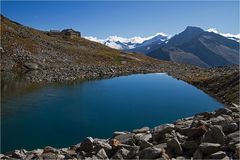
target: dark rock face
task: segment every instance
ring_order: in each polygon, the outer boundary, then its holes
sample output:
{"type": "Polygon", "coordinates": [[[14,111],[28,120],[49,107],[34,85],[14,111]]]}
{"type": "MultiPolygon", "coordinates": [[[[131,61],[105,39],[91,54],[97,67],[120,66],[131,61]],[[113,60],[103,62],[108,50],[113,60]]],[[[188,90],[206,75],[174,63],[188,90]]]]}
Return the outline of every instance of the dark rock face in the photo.
{"type": "Polygon", "coordinates": [[[21,150],[17,150],[5,154],[1,154],[1,159],[161,159],[165,160],[174,159],[227,159],[239,159],[240,149],[240,134],[238,130],[236,130],[239,124],[239,116],[233,116],[239,112],[240,106],[234,105],[225,109],[220,108],[214,112],[206,112],[198,114],[194,116],[178,120],[172,124],[166,124],[160,125],[151,129],[144,127],[140,129],[133,130],[133,132],[114,132],[113,137],[109,139],[100,139],[89,137],[79,144],[64,148],[58,149],[48,146],[43,149],[39,149],[31,151],[21,150]]]}
{"type": "Polygon", "coordinates": [[[208,142],[215,143],[224,144],[224,139],[225,135],[222,130],[221,126],[214,126],[210,128],[209,129],[203,136],[202,141],[204,142],[208,142]]]}
{"type": "Polygon", "coordinates": [[[142,159],[153,159],[160,158],[162,151],[163,150],[159,148],[149,147],[147,148],[146,148],[139,153],[139,158],[142,159]]]}

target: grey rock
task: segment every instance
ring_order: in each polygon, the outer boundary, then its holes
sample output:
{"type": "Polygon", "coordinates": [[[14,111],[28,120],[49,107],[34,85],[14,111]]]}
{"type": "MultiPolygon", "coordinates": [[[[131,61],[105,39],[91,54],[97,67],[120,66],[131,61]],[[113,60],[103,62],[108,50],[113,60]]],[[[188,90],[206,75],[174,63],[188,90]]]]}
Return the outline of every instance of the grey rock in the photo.
{"type": "Polygon", "coordinates": [[[97,152],[96,157],[99,159],[108,159],[108,157],[104,149],[103,148],[101,149],[97,152]]]}
{"type": "Polygon", "coordinates": [[[175,126],[172,124],[164,124],[153,128],[151,132],[152,133],[152,137],[154,141],[158,141],[162,139],[164,134],[167,133],[172,132],[170,131],[174,130],[175,126]]]}
{"type": "Polygon", "coordinates": [[[106,150],[111,150],[112,148],[112,146],[106,142],[102,140],[96,139],[95,138],[93,143],[95,147],[99,149],[102,148],[106,150]]]}
{"type": "Polygon", "coordinates": [[[199,144],[197,141],[186,141],[181,144],[181,145],[183,149],[188,150],[194,149],[194,150],[198,148],[199,144]]]}
{"type": "Polygon", "coordinates": [[[167,148],[167,143],[161,143],[153,146],[156,148],[160,148],[166,150],[167,148]]]}
{"type": "Polygon", "coordinates": [[[224,139],[225,135],[222,130],[222,127],[220,126],[214,126],[210,128],[209,129],[205,134],[204,134],[202,138],[202,142],[206,142],[215,143],[223,144],[224,143],[224,139]]]}
{"type": "Polygon", "coordinates": [[[34,63],[25,63],[24,66],[25,67],[28,69],[35,70],[39,68],[38,64],[34,63]]]}
{"type": "Polygon", "coordinates": [[[226,157],[226,153],[222,151],[218,151],[218,152],[212,154],[204,158],[209,159],[224,159],[222,158],[226,157]]]}
{"type": "Polygon", "coordinates": [[[13,158],[20,159],[24,159],[26,156],[26,151],[24,150],[16,150],[12,152],[9,156],[13,158]]]}
{"type": "Polygon", "coordinates": [[[172,153],[175,155],[181,155],[183,151],[181,146],[177,138],[174,138],[167,141],[167,147],[171,152],[172,153]]]}
{"type": "Polygon", "coordinates": [[[228,146],[230,150],[234,151],[236,148],[236,144],[240,143],[240,135],[239,131],[236,131],[232,133],[227,135],[228,141],[229,141],[228,146]]]}
{"type": "Polygon", "coordinates": [[[230,133],[231,133],[238,130],[238,126],[237,123],[229,123],[231,124],[227,124],[223,126],[223,132],[227,134],[230,133]]]}
{"type": "Polygon", "coordinates": [[[129,153],[131,152],[125,148],[121,148],[120,150],[119,148],[118,154],[120,154],[125,160],[127,158],[129,153]]]}
{"type": "Polygon", "coordinates": [[[115,131],[113,134],[113,139],[115,136],[127,134],[129,132],[125,132],[115,131]]]}
{"type": "Polygon", "coordinates": [[[145,133],[149,131],[151,129],[148,127],[144,127],[140,129],[135,129],[134,128],[133,133],[137,134],[138,133],[145,133]]]}
{"type": "Polygon", "coordinates": [[[212,154],[220,150],[221,149],[221,145],[216,143],[201,143],[199,146],[199,147],[200,150],[203,154],[208,155],[212,154]]]}
{"type": "Polygon", "coordinates": [[[87,137],[80,145],[80,146],[77,150],[77,152],[82,151],[83,151],[87,152],[92,151],[93,147],[94,139],[91,137],[87,137]]]}
{"type": "Polygon", "coordinates": [[[178,160],[185,160],[186,158],[182,156],[179,156],[174,159],[178,160]]]}
{"type": "Polygon", "coordinates": [[[197,149],[194,153],[193,155],[193,159],[196,160],[204,159],[203,158],[203,153],[199,150],[201,149],[197,149]]]}
{"type": "Polygon", "coordinates": [[[58,150],[50,146],[46,146],[43,150],[43,153],[59,153],[58,150]]]}
{"type": "Polygon", "coordinates": [[[227,108],[221,108],[215,111],[215,116],[218,116],[223,114],[228,115],[229,115],[233,112],[229,109],[227,108]]]}
{"type": "Polygon", "coordinates": [[[154,147],[152,146],[154,145],[149,142],[144,140],[140,140],[139,144],[140,142],[140,148],[141,150],[149,147],[154,147]]]}
{"type": "Polygon", "coordinates": [[[130,134],[124,134],[116,136],[113,138],[115,139],[121,143],[123,144],[134,145],[135,143],[134,134],[132,133],[128,133],[130,134]]]}
{"type": "Polygon", "coordinates": [[[161,156],[162,150],[163,149],[153,147],[150,147],[146,148],[144,150],[140,151],[139,156],[140,159],[152,159],[159,158],[161,156]]]}

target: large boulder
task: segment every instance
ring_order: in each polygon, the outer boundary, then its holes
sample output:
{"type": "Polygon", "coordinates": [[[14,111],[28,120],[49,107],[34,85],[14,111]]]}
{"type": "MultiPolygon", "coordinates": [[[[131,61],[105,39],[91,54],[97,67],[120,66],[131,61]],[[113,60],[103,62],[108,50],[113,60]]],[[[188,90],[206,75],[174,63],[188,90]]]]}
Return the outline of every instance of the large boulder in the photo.
{"type": "Polygon", "coordinates": [[[174,131],[175,126],[172,124],[164,124],[153,128],[151,132],[152,133],[152,137],[153,141],[159,141],[163,139],[164,138],[164,134],[166,133],[170,133],[173,129],[174,131]]]}
{"type": "Polygon", "coordinates": [[[103,148],[101,149],[97,152],[96,157],[99,159],[108,159],[108,157],[104,149],[103,148]]]}
{"type": "Polygon", "coordinates": [[[215,153],[218,151],[220,151],[221,147],[221,145],[216,143],[201,143],[199,146],[200,151],[201,151],[203,154],[208,155],[215,153]]]}
{"type": "Polygon", "coordinates": [[[236,123],[231,123],[223,125],[223,132],[226,134],[231,133],[238,130],[239,128],[238,124],[236,123]]]}
{"type": "Polygon", "coordinates": [[[181,146],[180,143],[177,138],[174,138],[167,141],[167,149],[170,150],[171,153],[177,156],[182,154],[183,151],[181,146]]]}
{"type": "Polygon", "coordinates": [[[215,111],[215,116],[224,115],[222,114],[228,115],[232,114],[232,111],[230,109],[226,108],[221,108],[215,111]]]}
{"type": "Polygon", "coordinates": [[[134,145],[135,143],[134,134],[133,133],[129,133],[127,134],[123,134],[115,136],[114,139],[118,141],[122,144],[134,145]]]}
{"type": "Polygon", "coordinates": [[[225,135],[222,130],[222,127],[220,126],[212,126],[214,127],[210,127],[208,131],[204,134],[202,138],[202,142],[206,142],[215,143],[224,144],[224,139],[225,135]]]}
{"type": "Polygon", "coordinates": [[[88,152],[93,150],[94,143],[94,139],[91,137],[87,137],[80,145],[79,149],[78,147],[77,149],[78,153],[80,151],[83,151],[88,152]]]}
{"type": "Polygon", "coordinates": [[[140,159],[155,159],[160,157],[162,153],[162,149],[153,147],[149,147],[147,148],[143,149],[145,150],[140,151],[139,156],[140,159]]]}
{"type": "Polygon", "coordinates": [[[236,131],[232,133],[227,135],[228,143],[229,141],[228,145],[229,149],[233,151],[235,151],[236,147],[236,145],[240,143],[240,135],[239,131],[236,131]]]}

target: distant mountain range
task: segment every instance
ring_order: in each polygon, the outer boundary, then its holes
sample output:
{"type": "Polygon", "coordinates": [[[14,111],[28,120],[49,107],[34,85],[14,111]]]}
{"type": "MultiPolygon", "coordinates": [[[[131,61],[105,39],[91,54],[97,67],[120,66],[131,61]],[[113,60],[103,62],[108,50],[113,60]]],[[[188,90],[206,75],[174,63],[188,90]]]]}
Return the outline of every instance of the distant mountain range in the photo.
{"type": "Polygon", "coordinates": [[[147,37],[138,37],[126,38],[115,36],[109,36],[108,38],[104,39],[99,39],[95,37],[90,36],[86,36],[83,38],[85,38],[92,41],[98,42],[115,49],[126,50],[133,50],[134,52],[134,49],[145,46],[149,46],[153,44],[160,44],[170,38],[170,36],[164,33],[158,33],[154,35],[147,37]]]}
{"type": "Polygon", "coordinates": [[[228,33],[219,33],[215,28],[211,28],[206,31],[200,28],[188,26],[184,31],[172,37],[164,33],[158,33],[153,36],[142,38],[143,37],[124,38],[115,36],[111,36],[104,40],[93,37],[84,37],[87,39],[104,44],[108,46],[113,48],[131,52],[136,52],[143,53],[151,57],[163,60],[174,61],[174,62],[190,64],[202,67],[212,67],[228,65],[235,64],[239,64],[239,50],[240,34],[235,35],[228,33]]]}
{"type": "Polygon", "coordinates": [[[166,43],[159,45],[158,49],[152,51],[147,54],[148,56],[163,60],[167,60],[176,62],[181,63],[185,63],[194,65],[202,67],[213,67],[229,65],[234,64],[239,64],[239,43],[235,41],[225,37],[219,34],[202,30],[201,28],[188,26],[184,31],[174,36],[166,43]]]}

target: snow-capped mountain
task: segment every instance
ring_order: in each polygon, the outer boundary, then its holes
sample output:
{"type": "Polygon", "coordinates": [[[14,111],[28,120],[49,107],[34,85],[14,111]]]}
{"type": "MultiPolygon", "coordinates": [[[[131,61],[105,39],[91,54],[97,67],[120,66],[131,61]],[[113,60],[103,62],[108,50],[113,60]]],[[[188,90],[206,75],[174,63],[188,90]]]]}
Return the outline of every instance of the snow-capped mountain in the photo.
{"type": "MultiPolygon", "coordinates": [[[[89,36],[85,36],[86,39],[104,44],[107,46],[111,47],[111,48],[123,50],[125,51],[138,52],[147,54],[156,49],[160,47],[160,44],[167,43],[171,36],[165,33],[159,32],[161,33],[156,33],[155,35],[147,37],[139,37],[125,38],[117,36],[109,36],[108,38],[104,39],[99,39],[95,37],[89,36]]],[[[222,33],[218,32],[216,28],[210,28],[205,31],[209,32],[213,32],[220,35],[232,40],[234,40],[240,43],[240,34],[236,34],[236,35],[228,33],[222,33]]]]}
{"type": "Polygon", "coordinates": [[[108,38],[104,39],[99,39],[95,37],[89,36],[83,37],[89,40],[101,43],[106,45],[112,48],[124,50],[131,50],[135,48],[145,46],[150,45],[154,43],[155,44],[159,44],[169,39],[170,37],[170,36],[164,33],[158,33],[152,36],[146,37],[138,37],[126,38],[115,36],[109,36],[108,38]]]}
{"type": "Polygon", "coordinates": [[[229,39],[235,40],[236,41],[240,43],[240,33],[238,34],[224,33],[217,32],[219,31],[215,28],[210,28],[206,30],[209,32],[213,32],[217,34],[219,34],[229,39]]]}

